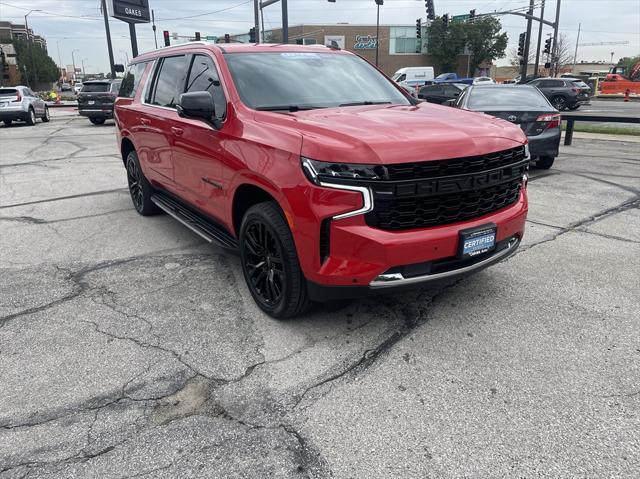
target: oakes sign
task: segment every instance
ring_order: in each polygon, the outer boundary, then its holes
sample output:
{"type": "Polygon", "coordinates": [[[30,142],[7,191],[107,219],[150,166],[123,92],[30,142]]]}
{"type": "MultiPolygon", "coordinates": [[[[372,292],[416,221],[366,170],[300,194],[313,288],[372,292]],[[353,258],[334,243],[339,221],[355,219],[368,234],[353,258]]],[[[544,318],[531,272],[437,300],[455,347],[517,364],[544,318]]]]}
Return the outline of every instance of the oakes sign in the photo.
{"type": "Polygon", "coordinates": [[[120,20],[130,23],[150,23],[150,17],[149,0],[107,0],[107,10],[109,15],[120,20]]]}

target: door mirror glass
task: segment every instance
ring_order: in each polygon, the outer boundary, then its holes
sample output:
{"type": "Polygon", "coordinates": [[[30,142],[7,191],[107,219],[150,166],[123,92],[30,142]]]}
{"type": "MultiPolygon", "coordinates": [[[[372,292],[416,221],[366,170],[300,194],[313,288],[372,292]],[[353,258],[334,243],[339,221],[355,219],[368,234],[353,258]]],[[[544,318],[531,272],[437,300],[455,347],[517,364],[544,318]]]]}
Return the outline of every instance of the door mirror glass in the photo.
{"type": "Polygon", "coordinates": [[[195,92],[185,93],[181,95],[176,106],[179,116],[187,118],[200,118],[211,121],[215,115],[215,109],[213,97],[209,91],[197,91],[195,92]]]}

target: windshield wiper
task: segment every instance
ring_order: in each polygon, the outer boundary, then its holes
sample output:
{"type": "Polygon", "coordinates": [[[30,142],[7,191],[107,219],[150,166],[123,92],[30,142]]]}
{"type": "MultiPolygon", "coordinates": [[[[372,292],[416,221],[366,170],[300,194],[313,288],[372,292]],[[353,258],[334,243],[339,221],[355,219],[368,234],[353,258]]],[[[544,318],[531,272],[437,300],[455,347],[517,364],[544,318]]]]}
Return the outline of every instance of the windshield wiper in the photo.
{"type": "Polygon", "coordinates": [[[274,106],[260,106],[255,108],[255,110],[264,111],[285,111],[294,112],[306,110],[311,110],[315,109],[326,108],[327,107],[319,106],[297,105],[278,105],[274,106]]]}
{"type": "Polygon", "coordinates": [[[389,104],[391,104],[391,101],[362,101],[360,102],[344,103],[339,105],[339,107],[355,106],[368,105],[389,104]]]}

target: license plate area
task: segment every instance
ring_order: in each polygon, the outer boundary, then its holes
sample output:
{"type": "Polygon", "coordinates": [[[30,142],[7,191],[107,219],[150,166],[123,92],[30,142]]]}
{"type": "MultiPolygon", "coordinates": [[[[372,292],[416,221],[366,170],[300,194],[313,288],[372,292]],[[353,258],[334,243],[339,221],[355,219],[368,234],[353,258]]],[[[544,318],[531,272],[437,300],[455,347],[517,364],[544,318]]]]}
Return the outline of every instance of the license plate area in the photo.
{"type": "Polygon", "coordinates": [[[87,103],[90,105],[94,105],[95,103],[95,101],[93,100],[89,100],[87,103]]]}
{"type": "Polygon", "coordinates": [[[467,229],[459,231],[459,240],[458,257],[461,259],[468,259],[494,250],[496,243],[496,232],[497,228],[495,224],[488,224],[473,228],[467,229]]]}

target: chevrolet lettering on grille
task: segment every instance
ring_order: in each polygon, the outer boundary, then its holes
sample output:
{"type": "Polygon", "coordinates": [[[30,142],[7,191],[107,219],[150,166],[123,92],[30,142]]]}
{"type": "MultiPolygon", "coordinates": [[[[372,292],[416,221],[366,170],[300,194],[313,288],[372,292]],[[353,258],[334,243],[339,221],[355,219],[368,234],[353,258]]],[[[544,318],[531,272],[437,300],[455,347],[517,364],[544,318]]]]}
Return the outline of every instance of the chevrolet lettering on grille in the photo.
{"type": "Polygon", "coordinates": [[[395,196],[399,197],[412,196],[416,195],[421,196],[427,196],[476,190],[500,184],[517,178],[521,178],[525,171],[526,167],[526,161],[522,163],[508,167],[491,171],[472,174],[422,180],[399,185],[395,186],[395,196]]]}

